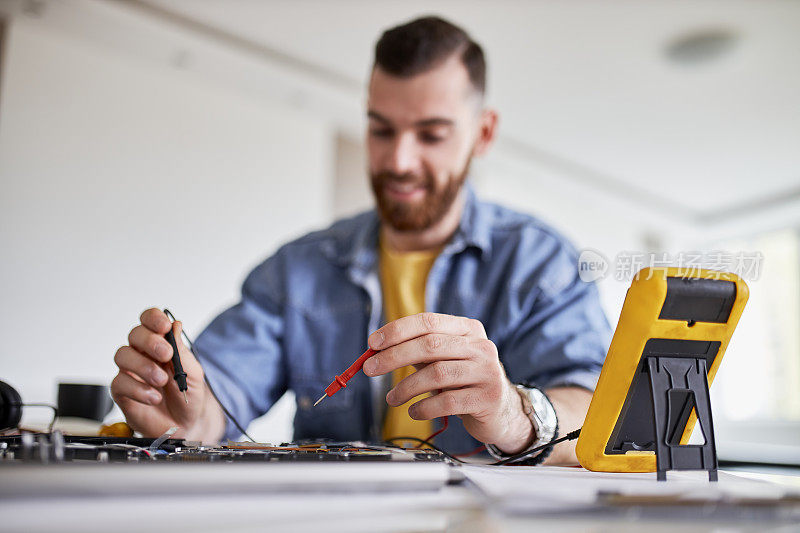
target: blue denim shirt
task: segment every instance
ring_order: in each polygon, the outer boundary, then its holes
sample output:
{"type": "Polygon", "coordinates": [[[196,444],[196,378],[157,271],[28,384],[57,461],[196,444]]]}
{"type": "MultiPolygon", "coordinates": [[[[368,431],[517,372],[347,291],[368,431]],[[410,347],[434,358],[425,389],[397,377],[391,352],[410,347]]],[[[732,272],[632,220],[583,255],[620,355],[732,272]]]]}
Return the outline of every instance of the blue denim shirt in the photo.
{"type": "MultiPolygon", "coordinates": [[[[196,340],[201,363],[220,400],[244,426],[267,411],[289,388],[296,393],[295,439],[379,440],[387,381],[358,374],[339,393],[312,407],[327,385],[366,349],[368,335],[383,324],[378,258],[379,219],[373,210],[339,222],[286,244],[249,274],[243,285],[241,302],[220,314],[196,340]]],[[[607,350],[611,332],[599,302],[596,286],[579,280],[576,251],[561,236],[535,218],[477,200],[468,186],[461,224],[430,269],[426,290],[426,310],[478,319],[496,346],[510,381],[541,386],[576,385],[593,390],[607,350]]],[[[467,451],[481,445],[467,433],[458,417],[450,417],[449,429],[436,438],[438,445],[455,454],[467,451]]],[[[225,438],[238,438],[240,433],[228,421],[225,438]]]]}

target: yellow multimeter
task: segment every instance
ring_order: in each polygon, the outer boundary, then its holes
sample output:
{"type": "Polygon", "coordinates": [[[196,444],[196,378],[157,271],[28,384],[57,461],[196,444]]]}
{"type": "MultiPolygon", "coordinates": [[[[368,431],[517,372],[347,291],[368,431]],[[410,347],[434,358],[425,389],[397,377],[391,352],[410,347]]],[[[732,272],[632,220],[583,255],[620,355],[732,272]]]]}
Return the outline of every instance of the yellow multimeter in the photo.
{"type": "Polygon", "coordinates": [[[637,274],[628,291],[619,320],[576,446],[576,454],[581,465],[589,470],[613,472],[658,472],[658,480],[666,479],[666,470],[693,469],[709,470],[709,479],[716,480],[716,454],[708,391],[749,295],[748,286],[735,274],[709,270],[680,268],[645,268],[637,274]],[[700,445],[688,445],[688,439],[698,420],[706,442],[700,445]]]}

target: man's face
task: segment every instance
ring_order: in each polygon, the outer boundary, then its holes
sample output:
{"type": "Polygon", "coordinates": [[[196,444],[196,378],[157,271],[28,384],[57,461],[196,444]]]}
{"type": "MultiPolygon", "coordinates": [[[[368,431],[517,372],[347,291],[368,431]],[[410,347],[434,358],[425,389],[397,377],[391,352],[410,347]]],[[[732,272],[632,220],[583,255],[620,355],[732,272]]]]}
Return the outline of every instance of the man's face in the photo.
{"type": "Polygon", "coordinates": [[[409,78],[394,77],[375,67],[369,84],[367,143],[371,184],[382,220],[398,231],[422,231],[437,223],[451,208],[466,177],[479,129],[480,97],[470,83],[466,69],[457,57],[453,57],[436,68],[409,78]]]}

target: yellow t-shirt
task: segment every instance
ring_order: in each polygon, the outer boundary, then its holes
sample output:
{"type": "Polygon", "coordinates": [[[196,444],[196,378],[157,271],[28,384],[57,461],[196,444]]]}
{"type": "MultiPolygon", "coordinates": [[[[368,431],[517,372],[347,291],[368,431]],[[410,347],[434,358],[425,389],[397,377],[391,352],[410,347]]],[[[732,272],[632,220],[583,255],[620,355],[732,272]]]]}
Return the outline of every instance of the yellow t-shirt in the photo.
{"type": "MultiPolygon", "coordinates": [[[[381,238],[380,251],[380,271],[384,304],[384,312],[387,323],[400,318],[425,311],[425,291],[428,274],[440,250],[419,252],[396,252],[389,250],[381,238]]],[[[382,434],[384,439],[402,436],[408,436],[424,439],[433,434],[433,422],[426,420],[414,420],[408,414],[408,406],[430,395],[426,394],[417,396],[403,405],[395,407],[389,406],[384,421],[382,434]]],[[[410,365],[392,372],[392,387],[414,372],[415,368],[410,365]]]]}

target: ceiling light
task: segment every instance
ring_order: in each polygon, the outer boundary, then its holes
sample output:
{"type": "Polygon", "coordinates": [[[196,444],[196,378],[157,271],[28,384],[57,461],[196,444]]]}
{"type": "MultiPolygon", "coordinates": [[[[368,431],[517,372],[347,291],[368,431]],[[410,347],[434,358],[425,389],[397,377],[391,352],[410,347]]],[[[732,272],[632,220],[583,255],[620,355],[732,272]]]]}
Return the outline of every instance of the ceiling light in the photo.
{"type": "Polygon", "coordinates": [[[686,33],[673,40],[666,48],[666,55],[673,62],[684,65],[706,63],[717,60],[730,52],[735,46],[739,39],[738,33],[730,29],[718,28],[707,28],[686,33]]]}

